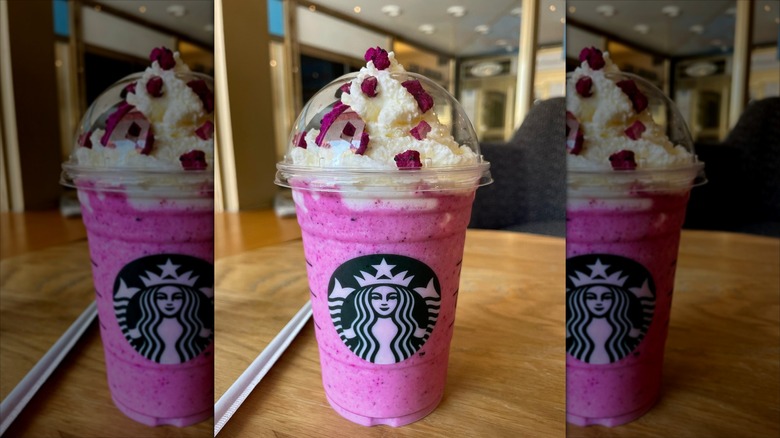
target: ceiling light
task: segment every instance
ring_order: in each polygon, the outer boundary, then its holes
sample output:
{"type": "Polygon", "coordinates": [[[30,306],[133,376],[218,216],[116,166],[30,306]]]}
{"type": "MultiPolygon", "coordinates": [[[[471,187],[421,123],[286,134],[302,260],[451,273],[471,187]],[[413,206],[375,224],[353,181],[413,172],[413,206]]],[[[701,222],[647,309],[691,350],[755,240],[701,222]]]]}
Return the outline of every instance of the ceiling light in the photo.
{"type": "Polygon", "coordinates": [[[390,17],[396,17],[400,15],[401,15],[401,9],[399,6],[395,5],[386,5],[381,8],[381,12],[390,17]]]}
{"type": "Polygon", "coordinates": [[[551,12],[555,12],[557,8],[556,7],[555,5],[551,5],[550,4],[549,9],[551,12]]]}
{"type": "Polygon", "coordinates": [[[143,14],[143,12],[144,14],[147,10],[146,6],[142,5],[139,8],[139,12],[143,14]]]}
{"type": "Polygon", "coordinates": [[[433,25],[429,24],[423,24],[418,27],[419,31],[425,34],[429,35],[434,33],[435,32],[435,28],[433,25]]]}
{"type": "Polygon", "coordinates": [[[182,5],[174,4],[169,6],[166,10],[169,14],[177,18],[180,18],[186,15],[187,11],[187,9],[182,5]]]}
{"type": "Polygon", "coordinates": [[[596,7],[595,11],[605,17],[610,17],[614,16],[616,12],[615,8],[611,5],[601,5],[597,7],[596,7]]]}
{"type": "Polygon", "coordinates": [[[576,7],[574,6],[569,6],[568,10],[570,14],[571,12],[572,14],[576,12],[576,7]]]}
{"type": "Polygon", "coordinates": [[[520,16],[522,12],[522,7],[514,7],[510,12],[511,15],[520,16]]]}
{"type": "Polygon", "coordinates": [[[764,5],[764,11],[766,12],[770,12],[771,10],[771,6],[767,4],[768,5],[764,5]]]}
{"type": "Polygon", "coordinates": [[[697,24],[690,27],[690,32],[701,35],[702,33],[703,35],[704,27],[701,25],[697,24]]]}
{"type": "Polygon", "coordinates": [[[648,33],[649,31],[649,26],[645,24],[639,23],[641,24],[636,24],[633,28],[635,31],[643,35],[648,33]]]}
{"type": "Polygon", "coordinates": [[[316,10],[316,6],[314,5],[310,5],[308,8],[310,12],[315,12],[316,10]]]}
{"type": "Polygon", "coordinates": [[[361,11],[362,10],[360,6],[355,6],[353,9],[354,12],[359,14],[361,11]]]}
{"type": "Polygon", "coordinates": [[[563,17],[560,18],[560,23],[563,24],[565,24],[565,18],[563,17]]]}
{"type": "Polygon", "coordinates": [[[475,27],[475,32],[485,35],[489,33],[490,31],[490,27],[487,25],[480,25],[475,27]]]}
{"type": "Polygon", "coordinates": [[[711,62],[705,61],[697,62],[685,68],[685,73],[692,77],[702,77],[710,75],[717,71],[717,66],[711,62]]]}
{"type": "Polygon", "coordinates": [[[674,18],[680,15],[680,9],[678,6],[674,5],[667,5],[662,8],[661,11],[663,14],[671,18],[674,18]]]}
{"type": "Polygon", "coordinates": [[[275,59],[271,59],[269,63],[271,67],[276,67],[277,65],[277,61],[275,59]]]}
{"type": "Polygon", "coordinates": [[[447,13],[457,18],[463,17],[467,12],[466,8],[462,6],[449,6],[451,7],[447,8],[447,13]]]}
{"type": "Polygon", "coordinates": [[[482,62],[471,67],[469,71],[473,75],[479,77],[487,77],[494,76],[498,74],[502,71],[502,67],[499,63],[492,61],[488,61],[486,62],[482,62]]]}

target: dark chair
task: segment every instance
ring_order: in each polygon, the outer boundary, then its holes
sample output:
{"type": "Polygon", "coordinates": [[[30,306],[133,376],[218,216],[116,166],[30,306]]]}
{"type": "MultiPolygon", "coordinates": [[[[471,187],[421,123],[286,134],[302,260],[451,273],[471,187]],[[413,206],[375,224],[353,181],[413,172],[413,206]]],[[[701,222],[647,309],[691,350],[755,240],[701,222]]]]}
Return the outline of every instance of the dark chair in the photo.
{"type": "Polygon", "coordinates": [[[751,103],[745,110],[735,126],[721,144],[697,146],[697,154],[705,164],[705,170],[709,183],[693,189],[685,225],[686,228],[716,229],[780,237],[780,157],[780,97],[773,97],[751,103]]]}
{"type": "Polygon", "coordinates": [[[491,164],[491,173],[495,183],[477,190],[470,224],[470,228],[501,229],[565,237],[566,176],[565,137],[565,98],[559,97],[539,102],[533,106],[524,120],[509,142],[504,144],[486,143],[481,145],[482,153],[491,164]]]}

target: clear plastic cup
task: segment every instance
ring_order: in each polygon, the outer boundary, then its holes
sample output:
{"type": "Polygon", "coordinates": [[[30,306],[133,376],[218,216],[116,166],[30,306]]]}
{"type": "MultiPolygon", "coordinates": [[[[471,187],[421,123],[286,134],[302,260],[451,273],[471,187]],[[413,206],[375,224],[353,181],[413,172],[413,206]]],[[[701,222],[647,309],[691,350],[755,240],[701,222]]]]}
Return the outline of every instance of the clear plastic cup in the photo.
{"type": "MultiPolygon", "coordinates": [[[[476,188],[491,182],[488,163],[480,159],[473,165],[454,167],[435,167],[427,163],[419,169],[376,169],[335,167],[323,162],[318,165],[295,165],[288,156],[278,164],[276,183],[292,189],[302,234],[325,396],[335,411],[352,422],[367,426],[381,424],[400,426],[422,419],[436,408],[444,394],[450,342],[453,334],[465,235],[476,188]]],[[[479,146],[472,127],[457,101],[442,88],[424,77],[406,72],[400,80],[416,78],[434,99],[434,109],[441,121],[452,127],[452,134],[459,144],[468,146],[478,154],[479,146]]],[[[323,115],[331,109],[340,95],[340,88],[355,78],[355,73],[338,78],[312,98],[303,110],[290,137],[290,148],[295,148],[302,132],[318,128],[323,115]]]]}
{"type": "MultiPolygon", "coordinates": [[[[74,138],[74,151],[69,161],[63,164],[61,184],[77,189],[84,223],[87,231],[100,327],[110,392],[115,405],[126,415],[136,421],[151,426],[167,424],[182,427],[213,417],[213,337],[214,333],[213,290],[214,283],[213,260],[213,169],[189,170],[175,167],[151,170],[132,163],[111,167],[102,163],[80,164],[75,155],[78,148],[85,147],[86,133],[105,128],[107,119],[123,100],[127,85],[139,80],[141,74],[133,74],[112,85],[89,107],[74,138]]],[[[148,127],[137,114],[130,113],[120,121],[115,132],[121,129],[143,133],[148,127]],[[127,129],[129,123],[138,123],[140,128],[127,129]]],[[[212,78],[192,73],[181,78],[187,80],[202,80],[213,90],[212,78]]],[[[117,147],[134,147],[121,142],[128,138],[111,137],[117,147]]]]}
{"type": "MultiPolygon", "coordinates": [[[[669,324],[679,240],[691,187],[704,182],[703,165],[693,154],[691,162],[673,168],[648,168],[633,170],[568,170],[566,311],[567,371],[567,422],[582,426],[593,425],[616,426],[638,419],[653,407],[660,394],[664,350],[669,324]]],[[[693,143],[683,120],[673,103],[650,83],[636,76],[622,73],[622,78],[632,79],[649,100],[650,110],[659,124],[666,126],[670,141],[693,152],[693,143]]]]}

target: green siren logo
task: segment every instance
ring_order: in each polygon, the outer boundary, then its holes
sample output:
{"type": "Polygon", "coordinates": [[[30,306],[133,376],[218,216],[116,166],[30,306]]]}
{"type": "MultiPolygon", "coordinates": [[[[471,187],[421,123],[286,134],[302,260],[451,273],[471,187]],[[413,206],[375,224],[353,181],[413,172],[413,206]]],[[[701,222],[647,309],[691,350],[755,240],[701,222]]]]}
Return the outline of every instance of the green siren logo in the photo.
{"type": "Polygon", "coordinates": [[[579,360],[592,364],[607,364],[617,362],[632,353],[642,341],[653,318],[655,307],[655,286],[651,275],[645,267],[633,260],[620,256],[604,254],[590,254],[567,258],[567,275],[566,336],[567,352],[579,360]]]}
{"type": "Polygon", "coordinates": [[[328,296],[331,319],[340,338],[351,351],[364,360],[379,364],[390,364],[400,362],[412,356],[422,347],[430,336],[438,318],[441,298],[441,288],[437,277],[431,268],[416,259],[398,255],[381,254],[357,257],[342,264],[331,277],[328,289],[328,296]]]}
{"type": "Polygon", "coordinates": [[[144,257],[127,264],[120,272],[114,283],[114,308],[118,323],[126,339],[135,350],[148,359],[161,364],[179,364],[194,359],[210,345],[213,339],[214,320],[213,285],[214,281],[213,266],[204,260],[190,256],[174,254],[163,254],[144,257]]]}

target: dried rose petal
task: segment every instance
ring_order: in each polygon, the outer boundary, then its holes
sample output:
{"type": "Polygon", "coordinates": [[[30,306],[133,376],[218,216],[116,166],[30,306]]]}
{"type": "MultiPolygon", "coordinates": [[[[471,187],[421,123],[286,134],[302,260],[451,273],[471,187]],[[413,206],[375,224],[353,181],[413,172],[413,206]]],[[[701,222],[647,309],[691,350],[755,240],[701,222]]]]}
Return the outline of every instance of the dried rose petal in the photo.
{"type": "Polygon", "coordinates": [[[584,136],[579,122],[571,112],[567,111],[566,114],[566,132],[567,136],[566,145],[568,153],[575,155],[578,155],[582,149],[584,141],[584,136]]]}
{"type": "Polygon", "coordinates": [[[207,168],[207,165],[204,152],[200,150],[193,150],[181,155],[179,159],[182,165],[185,170],[203,170],[207,168]]]}
{"type": "Polygon", "coordinates": [[[427,93],[418,80],[414,79],[415,80],[407,80],[401,84],[416,100],[421,111],[424,113],[434,106],[433,98],[427,93]]]}
{"type": "Polygon", "coordinates": [[[106,121],[105,132],[101,138],[100,143],[105,147],[108,143],[112,133],[120,120],[134,108],[134,106],[127,103],[128,102],[123,101],[112,114],[108,117],[106,121]]]}
{"type": "Polygon", "coordinates": [[[214,97],[213,93],[209,88],[205,81],[201,79],[189,81],[187,84],[198,96],[201,100],[204,107],[207,113],[211,113],[214,108],[214,97]]]}
{"type": "Polygon", "coordinates": [[[141,131],[141,126],[136,123],[137,122],[132,122],[127,131],[126,138],[136,138],[140,135],[141,131]]]}
{"type": "Polygon", "coordinates": [[[137,82],[131,82],[124,87],[120,93],[120,98],[125,99],[128,93],[135,93],[137,82]]]}
{"type": "Polygon", "coordinates": [[[347,122],[342,131],[342,135],[349,137],[351,137],[355,135],[356,129],[354,125],[350,122],[347,122]]]}
{"type": "Polygon", "coordinates": [[[368,144],[370,140],[369,134],[364,130],[361,135],[360,143],[358,148],[356,149],[353,147],[350,148],[352,149],[354,154],[360,155],[364,154],[367,148],[368,144]]]}
{"type": "Polygon", "coordinates": [[[611,165],[614,170],[632,170],[636,169],[637,165],[635,159],[634,152],[629,150],[622,150],[613,154],[609,158],[611,165]]]}
{"type": "Polygon", "coordinates": [[[205,122],[198,128],[197,128],[195,132],[198,137],[204,140],[208,140],[213,138],[214,126],[213,122],[209,120],[205,122]]]}
{"type": "Polygon", "coordinates": [[[641,121],[637,120],[632,125],[627,128],[624,132],[630,139],[634,140],[638,140],[646,129],[645,125],[641,121]]]}
{"type": "Polygon", "coordinates": [[[306,131],[301,131],[303,132],[298,133],[294,139],[294,142],[295,146],[305,149],[307,148],[307,143],[305,138],[306,134],[306,131]]]}
{"type": "Polygon", "coordinates": [[[423,140],[431,130],[431,126],[427,122],[423,120],[416,126],[410,130],[410,134],[417,140],[423,140]]]}
{"type": "Polygon", "coordinates": [[[582,76],[576,83],[575,87],[578,94],[583,97],[588,97],[592,96],[592,90],[591,92],[593,82],[591,78],[587,76],[582,76]]]}
{"type": "Polygon", "coordinates": [[[176,63],[175,59],[171,50],[165,47],[161,47],[159,48],[155,48],[151,51],[150,56],[150,61],[157,61],[160,67],[164,70],[169,70],[173,68],[176,63]]]}
{"type": "Polygon", "coordinates": [[[322,142],[328,130],[333,123],[336,119],[340,115],[349,108],[349,106],[339,101],[336,104],[329,113],[324,116],[321,122],[320,132],[319,133],[315,140],[315,142],[318,146],[322,146],[322,142]]]}
{"type": "Polygon", "coordinates": [[[378,81],[376,77],[368,76],[361,84],[361,91],[369,97],[375,97],[377,94],[376,89],[378,81]]]}
{"type": "Polygon", "coordinates": [[[374,65],[378,70],[382,70],[387,69],[390,65],[390,63],[387,51],[378,46],[375,48],[369,48],[366,52],[364,56],[365,62],[373,61],[374,65]]]}
{"type": "Polygon", "coordinates": [[[350,92],[351,82],[347,82],[340,87],[339,88],[342,92],[343,93],[350,94],[350,92]]]}
{"type": "Polygon", "coordinates": [[[162,96],[163,79],[158,76],[153,76],[147,81],[146,85],[146,89],[148,93],[153,97],[158,97],[162,96]]]}
{"type": "Polygon", "coordinates": [[[92,148],[92,143],[91,139],[92,131],[86,131],[79,136],[78,140],[78,144],[83,147],[90,149],[92,148]]]}
{"type": "Polygon", "coordinates": [[[397,167],[401,169],[410,169],[421,168],[422,165],[419,152],[414,150],[408,150],[401,153],[397,154],[394,158],[397,167]]]}
{"type": "Polygon", "coordinates": [[[594,47],[585,48],[580,52],[579,57],[580,62],[587,61],[591,69],[595,70],[599,70],[605,66],[605,63],[602,52],[594,47]]]}
{"type": "Polygon", "coordinates": [[[149,155],[153,148],[155,140],[151,126],[150,126],[146,133],[146,137],[144,142],[144,146],[141,148],[137,142],[136,149],[140,154],[145,155],[149,155]]]}
{"type": "Polygon", "coordinates": [[[648,105],[647,97],[640,91],[633,80],[627,79],[619,81],[616,85],[628,96],[632,103],[633,107],[637,113],[641,113],[648,105]]]}

